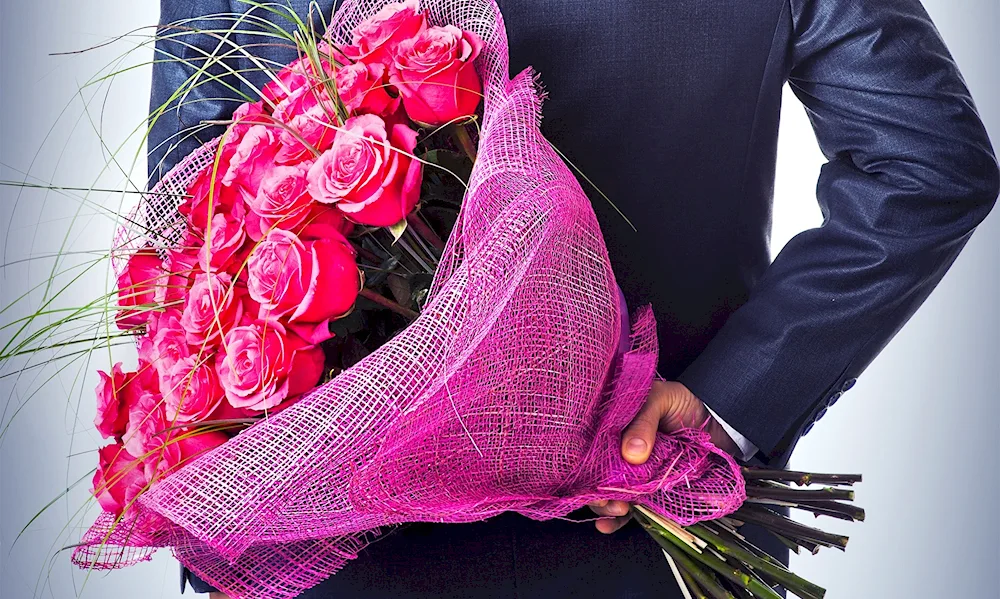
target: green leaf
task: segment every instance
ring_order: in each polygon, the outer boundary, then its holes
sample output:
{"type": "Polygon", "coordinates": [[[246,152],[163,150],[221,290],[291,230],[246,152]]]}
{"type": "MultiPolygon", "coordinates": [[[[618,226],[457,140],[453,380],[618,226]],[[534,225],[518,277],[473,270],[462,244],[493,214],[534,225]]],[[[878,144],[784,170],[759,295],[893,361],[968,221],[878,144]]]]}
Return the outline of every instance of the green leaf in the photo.
{"type": "Polygon", "coordinates": [[[405,218],[393,225],[388,228],[393,236],[394,242],[399,240],[402,236],[406,230],[407,226],[407,222],[405,218]]]}

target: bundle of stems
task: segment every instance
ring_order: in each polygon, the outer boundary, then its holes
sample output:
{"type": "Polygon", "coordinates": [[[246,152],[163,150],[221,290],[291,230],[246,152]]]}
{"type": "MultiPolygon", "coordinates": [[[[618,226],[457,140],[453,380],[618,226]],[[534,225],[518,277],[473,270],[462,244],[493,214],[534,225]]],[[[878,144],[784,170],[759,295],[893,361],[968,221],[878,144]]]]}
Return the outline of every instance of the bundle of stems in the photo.
{"type": "Polygon", "coordinates": [[[683,527],[640,506],[633,507],[633,515],[662,548],[686,599],[780,599],[782,589],[802,599],[822,599],[825,595],[825,589],[794,574],[781,562],[752,544],[740,531],[745,524],[755,525],[772,534],[791,551],[798,553],[803,549],[815,553],[825,547],[846,548],[848,537],[831,533],[794,521],[783,513],[791,509],[848,521],[864,521],[864,510],[852,504],[854,493],[849,487],[862,481],[861,475],[818,474],[755,468],[742,468],[748,497],[741,507],[727,517],[683,527]]]}

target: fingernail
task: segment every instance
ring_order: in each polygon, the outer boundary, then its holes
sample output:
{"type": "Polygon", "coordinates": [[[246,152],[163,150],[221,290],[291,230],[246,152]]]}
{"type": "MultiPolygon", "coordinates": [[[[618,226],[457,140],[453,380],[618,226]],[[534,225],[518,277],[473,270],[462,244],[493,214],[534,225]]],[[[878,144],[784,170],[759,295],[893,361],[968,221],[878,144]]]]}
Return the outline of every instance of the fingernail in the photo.
{"type": "Polygon", "coordinates": [[[629,454],[636,455],[641,455],[646,451],[647,445],[645,441],[639,438],[632,438],[627,442],[626,446],[626,450],[629,454]]]}

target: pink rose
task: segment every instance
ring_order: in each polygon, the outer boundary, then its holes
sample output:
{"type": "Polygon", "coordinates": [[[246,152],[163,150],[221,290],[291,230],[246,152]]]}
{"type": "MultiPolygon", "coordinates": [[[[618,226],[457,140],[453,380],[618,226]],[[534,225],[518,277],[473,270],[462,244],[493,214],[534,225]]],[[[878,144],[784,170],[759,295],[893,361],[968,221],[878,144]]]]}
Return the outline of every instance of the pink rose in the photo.
{"type": "Polygon", "coordinates": [[[471,32],[465,32],[451,25],[443,27],[430,27],[413,38],[400,43],[395,53],[389,80],[399,90],[405,110],[412,120],[430,126],[438,126],[474,115],[482,96],[482,84],[473,64],[483,46],[482,38],[471,32]]]}
{"type": "Polygon", "coordinates": [[[275,117],[287,126],[278,132],[280,148],[275,157],[275,161],[280,164],[296,163],[315,157],[315,152],[321,152],[330,147],[336,134],[332,116],[335,112],[335,107],[327,94],[325,86],[317,84],[312,86],[302,87],[276,109],[275,117]]]}
{"type": "Polygon", "coordinates": [[[178,308],[183,305],[184,301],[193,282],[194,276],[200,271],[198,256],[198,250],[194,248],[182,248],[168,251],[166,260],[164,264],[164,271],[157,282],[155,293],[155,301],[158,305],[168,309],[172,307],[178,308]]]}
{"type": "Polygon", "coordinates": [[[307,190],[306,174],[312,163],[303,163],[295,166],[276,166],[263,178],[257,194],[249,203],[253,217],[248,218],[247,226],[251,239],[259,240],[273,228],[292,230],[301,225],[309,215],[314,203],[307,190]]]}
{"type": "Polygon", "coordinates": [[[171,426],[165,415],[163,396],[151,389],[142,389],[129,409],[129,420],[126,432],[123,436],[124,448],[132,455],[138,458],[145,458],[147,453],[153,450],[163,443],[157,438],[171,426]]]}
{"type": "Polygon", "coordinates": [[[259,124],[268,124],[271,118],[265,113],[262,100],[252,103],[247,102],[240,105],[234,112],[232,118],[233,122],[229,127],[225,139],[225,144],[233,144],[235,148],[249,129],[253,126],[259,124]]]}
{"type": "Polygon", "coordinates": [[[95,391],[97,398],[97,412],[94,423],[103,438],[119,437],[125,432],[128,422],[127,384],[135,373],[124,373],[122,369],[122,363],[114,363],[111,375],[102,371],[97,371],[100,379],[95,391]]]}
{"type": "Polygon", "coordinates": [[[234,328],[227,336],[223,348],[222,358],[218,363],[218,373],[228,401],[234,407],[260,411],[267,410],[312,388],[321,378],[324,357],[321,349],[287,333],[279,323],[262,321],[251,325],[234,328]]]}
{"type": "Polygon", "coordinates": [[[237,290],[229,273],[205,273],[197,275],[186,300],[180,321],[189,344],[198,346],[204,343],[211,343],[238,320],[242,314],[242,303],[237,296],[237,290]]]}
{"type": "Polygon", "coordinates": [[[388,92],[389,86],[387,67],[380,63],[369,64],[361,62],[357,62],[338,69],[336,73],[336,84],[338,95],[350,113],[355,114],[372,113],[383,117],[395,112],[399,105],[399,98],[390,96],[388,92]]]}
{"type": "Polygon", "coordinates": [[[222,185],[239,190],[242,198],[247,199],[256,195],[261,179],[275,165],[275,157],[279,149],[277,141],[278,137],[273,127],[264,125],[254,125],[248,129],[231,157],[222,180],[222,185]]]}
{"type": "Polygon", "coordinates": [[[206,272],[223,270],[225,271],[238,270],[239,264],[232,268],[234,260],[244,247],[247,237],[243,224],[244,217],[238,213],[246,210],[241,208],[229,215],[223,214],[215,214],[211,221],[211,225],[205,228],[205,241],[198,254],[199,264],[202,270],[206,272]]]}
{"type": "Polygon", "coordinates": [[[160,388],[165,390],[168,385],[167,377],[179,361],[197,352],[198,348],[190,346],[187,341],[187,333],[181,325],[181,313],[177,310],[170,310],[162,315],[157,323],[157,327],[152,339],[150,354],[147,359],[155,368],[157,372],[160,388]]]}
{"type": "Polygon", "coordinates": [[[309,192],[319,202],[336,204],[350,219],[361,224],[376,226],[390,226],[404,219],[415,206],[419,198],[422,164],[410,158],[416,145],[416,132],[404,124],[395,124],[388,133],[383,119],[375,115],[360,115],[347,120],[335,139],[332,147],[321,155],[308,172],[309,192]]]}
{"type": "Polygon", "coordinates": [[[403,41],[416,35],[427,27],[426,13],[420,9],[418,0],[405,0],[401,2],[387,4],[374,15],[357,26],[353,32],[353,45],[343,47],[343,53],[353,61],[363,60],[369,63],[381,62],[388,65],[398,45],[403,41]]]}
{"type": "MultiPolygon", "coordinates": [[[[321,77],[317,75],[313,62],[308,56],[303,56],[284,67],[262,89],[262,96],[270,106],[273,112],[278,112],[283,102],[294,95],[304,87],[309,87],[327,77],[333,70],[328,58],[331,54],[330,46],[323,41],[318,48],[320,56],[320,66],[324,72],[321,77]]],[[[342,61],[343,57],[339,53],[333,52],[333,59],[342,61]]]]}
{"type": "Polygon", "coordinates": [[[220,385],[214,366],[210,361],[210,354],[206,352],[190,355],[176,362],[165,378],[166,385],[162,387],[168,421],[180,423],[205,420],[217,408],[224,398],[224,393],[220,385]]]}
{"type": "Polygon", "coordinates": [[[345,314],[354,305],[360,286],[360,277],[356,264],[353,249],[346,239],[332,231],[327,231],[330,237],[304,241],[292,232],[274,229],[260,242],[248,261],[248,290],[251,297],[261,304],[262,315],[278,318],[288,315],[291,321],[320,323],[345,314]]]}
{"type": "Polygon", "coordinates": [[[334,206],[313,202],[311,209],[301,227],[294,231],[299,237],[313,239],[327,237],[335,237],[348,236],[352,231],[355,225],[345,217],[344,213],[334,206]]]}
{"type": "Polygon", "coordinates": [[[141,462],[127,452],[121,444],[112,444],[99,449],[99,464],[94,476],[92,493],[105,511],[119,516],[128,508],[134,506],[133,502],[136,496],[144,490],[147,485],[147,481],[141,462]]]}
{"type": "Polygon", "coordinates": [[[147,323],[155,305],[156,284],[163,273],[162,261],[153,249],[140,249],[131,255],[125,268],[117,279],[118,305],[124,308],[140,307],[140,310],[121,309],[115,319],[119,329],[126,330],[136,328],[147,323]]]}
{"type": "Polygon", "coordinates": [[[222,185],[223,178],[229,167],[230,159],[235,153],[235,147],[231,149],[224,149],[221,156],[216,171],[214,162],[205,167],[187,190],[188,197],[178,208],[179,212],[187,218],[187,222],[193,231],[200,233],[205,229],[215,214],[227,214],[242,201],[238,188],[222,185]]]}

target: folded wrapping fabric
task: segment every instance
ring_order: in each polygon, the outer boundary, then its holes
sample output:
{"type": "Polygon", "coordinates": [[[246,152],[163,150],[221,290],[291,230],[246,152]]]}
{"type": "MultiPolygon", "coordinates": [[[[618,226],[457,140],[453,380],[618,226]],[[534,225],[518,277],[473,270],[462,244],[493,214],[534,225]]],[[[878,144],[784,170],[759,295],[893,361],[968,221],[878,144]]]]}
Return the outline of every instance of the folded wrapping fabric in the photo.
{"type": "MultiPolygon", "coordinates": [[[[594,213],[577,181],[540,133],[541,95],[530,71],[509,79],[506,35],[499,10],[492,0],[432,0],[421,3],[434,23],[453,23],[484,38],[485,46],[477,62],[485,94],[479,150],[459,220],[449,240],[426,305],[419,318],[375,353],[291,406],[261,422],[157,484],[121,522],[106,513],[85,536],[73,559],[95,567],[116,567],[146,558],[155,547],[171,547],[181,563],[232,597],[292,597],[332,574],[387,526],[413,521],[470,522],[511,510],[538,520],[561,517],[597,498],[634,501],[682,524],[717,518],[735,510],[746,496],[737,465],[697,430],[659,436],[651,460],[639,467],[624,462],[619,451],[621,431],[638,412],[653,379],[657,360],[655,326],[649,310],[639,310],[632,320],[630,338],[623,339],[624,310],[594,213]]],[[[177,166],[153,191],[182,192],[214,154],[214,144],[206,144],[177,166]]],[[[377,0],[346,1],[327,33],[335,43],[345,43],[353,26],[386,4],[377,0]]],[[[168,194],[143,219],[155,229],[177,220],[168,194]]]]}

